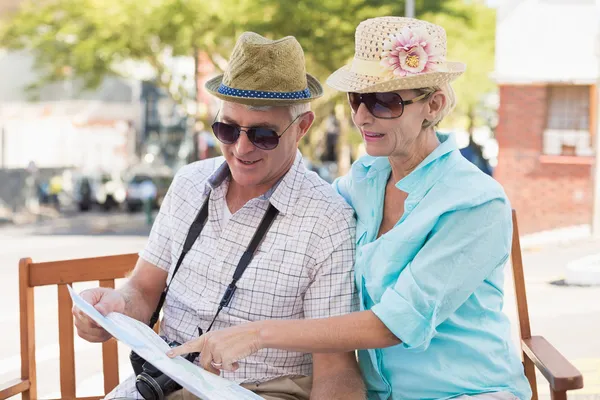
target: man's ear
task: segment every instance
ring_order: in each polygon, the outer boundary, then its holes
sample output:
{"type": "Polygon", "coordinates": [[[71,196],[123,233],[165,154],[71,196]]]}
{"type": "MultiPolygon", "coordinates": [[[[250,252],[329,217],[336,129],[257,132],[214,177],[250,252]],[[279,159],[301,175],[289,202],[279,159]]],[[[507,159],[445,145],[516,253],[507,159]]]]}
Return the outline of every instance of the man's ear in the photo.
{"type": "Polygon", "coordinates": [[[298,132],[297,137],[297,142],[299,142],[306,134],[312,125],[314,121],[315,117],[315,115],[312,111],[308,111],[301,116],[299,118],[299,122],[298,122],[300,129],[298,132]]]}

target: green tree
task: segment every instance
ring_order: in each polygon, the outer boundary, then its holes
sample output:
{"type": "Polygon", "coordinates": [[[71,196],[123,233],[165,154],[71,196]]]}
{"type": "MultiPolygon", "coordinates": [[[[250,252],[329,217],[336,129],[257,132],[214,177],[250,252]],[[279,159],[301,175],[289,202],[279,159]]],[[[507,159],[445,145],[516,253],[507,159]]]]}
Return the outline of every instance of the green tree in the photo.
{"type": "Polygon", "coordinates": [[[232,27],[219,17],[223,12],[233,15],[234,3],[249,4],[249,1],[243,2],[226,1],[212,2],[197,0],[142,1],[138,0],[56,0],[39,3],[34,0],[25,3],[21,9],[0,31],[0,42],[9,48],[18,49],[31,49],[34,53],[40,78],[32,87],[33,91],[44,84],[70,78],[80,78],[87,90],[97,87],[104,77],[112,75],[126,76],[131,72],[127,66],[132,62],[144,63],[154,69],[156,83],[167,91],[176,102],[182,103],[189,94],[184,91],[185,83],[177,83],[169,67],[171,56],[192,56],[195,50],[202,48],[212,57],[224,56],[231,39],[220,33],[232,27]]]}
{"type": "Polygon", "coordinates": [[[448,39],[448,59],[452,61],[460,61],[467,64],[466,72],[453,84],[458,100],[457,109],[449,120],[449,124],[466,128],[471,132],[475,127],[485,122],[477,118],[483,96],[495,90],[496,86],[491,77],[494,67],[496,14],[494,9],[487,7],[483,1],[473,0],[475,1],[453,0],[449,6],[463,17],[461,18],[442,13],[425,13],[422,18],[445,27],[448,39]]]}
{"type": "MultiPolygon", "coordinates": [[[[305,50],[309,71],[323,81],[334,70],[351,60],[354,52],[354,31],[361,20],[382,15],[403,15],[405,2],[385,0],[223,0],[216,1],[196,0],[48,0],[41,3],[31,0],[6,24],[0,28],[0,43],[14,49],[32,49],[41,78],[32,87],[33,91],[48,82],[77,78],[81,79],[85,88],[94,88],[108,75],[128,75],[127,65],[132,62],[140,62],[153,67],[156,83],[165,89],[176,102],[183,104],[195,94],[185,90],[191,84],[177,80],[169,66],[170,56],[196,56],[199,50],[210,57],[217,68],[222,70],[239,33],[249,30],[274,38],[290,35],[297,37],[305,50]]],[[[417,0],[417,14],[451,27],[450,32],[460,32],[464,26],[471,26],[475,36],[480,28],[471,6],[460,0],[417,0]]],[[[324,118],[339,104],[345,103],[345,96],[326,88],[326,95],[315,107],[318,117],[313,136],[306,143],[310,155],[319,141],[318,128],[324,118]]],[[[342,132],[342,147],[349,139],[352,132],[342,132]]],[[[346,119],[350,117],[348,107],[344,107],[346,119]]]]}

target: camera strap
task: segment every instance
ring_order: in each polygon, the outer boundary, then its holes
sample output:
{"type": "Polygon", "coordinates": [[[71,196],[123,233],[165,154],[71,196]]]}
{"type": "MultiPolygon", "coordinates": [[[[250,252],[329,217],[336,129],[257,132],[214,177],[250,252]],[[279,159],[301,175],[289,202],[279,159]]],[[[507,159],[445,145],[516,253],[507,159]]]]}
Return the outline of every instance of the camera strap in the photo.
{"type": "MultiPolygon", "coordinates": [[[[210,331],[219,314],[224,307],[228,306],[237,288],[236,284],[243,274],[245,270],[250,263],[259,244],[262,240],[278,214],[278,210],[270,203],[269,206],[259,226],[247,248],[240,259],[236,268],[231,282],[228,286],[219,304],[218,309],[209,326],[206,332],[210,331]]],[[[200,335],[202,334],[199,327],[200,335]]]]}
{"type": "Polygon", "coordinates": [[[175,276],[183,261],[183,260],[202,231],[208,217],[208,210],[210,195],[209,193],[196,217],[190,227],[183,246],[182,252],[179,257],[170,280],[164,291],[162,293],[156,308],[149,322],[149,326],[153,328],[159,318],[159,315],[162,308],[171,284],[175,276]]]}
{"type": "MultiPolygon", "coordinates": [[[[269,206],[261,222],[250,243],[238,263],[231,282],[228,286],[221,300],[217,311],[207,331],[208,332],[212,327],[221,310],[228,305],[237,288],[236,284],[251,261],[257,248],[275,219],[278,213],[277,209],[270,203],[269,206]]],[[[203,205],[190,227],[181,253],[179,257],[169,283],[162,293],[156,308],[150,320],[149,326],[153,328],[159,318],[160,312],[163,306],[171,284],[185,257],[199,236],[203,229],[208,218],[209,195],[206,199],[203,205]]]]}

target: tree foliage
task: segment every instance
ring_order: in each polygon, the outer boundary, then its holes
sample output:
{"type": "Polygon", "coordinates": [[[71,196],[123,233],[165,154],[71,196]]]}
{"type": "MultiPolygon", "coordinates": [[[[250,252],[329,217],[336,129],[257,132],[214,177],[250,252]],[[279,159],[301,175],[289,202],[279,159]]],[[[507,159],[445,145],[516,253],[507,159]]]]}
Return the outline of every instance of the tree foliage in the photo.
{"type": "Polygon", "coordinates": [[[451,123],[465,125],[465,128],[471,128],[480,122],[475,120],[483,95],[492,92],[496,86],[490,76],[494,69],[495,37],[495,23],[496,15],[494,10],[488,7],[481,1],[474,1],[454,0],[447,5],[467,18],[458,19],[449,14],[429,12],[423,15],[424,19],[442,26],[446,29],[448,40],[448,59],[463,62],[467,64],[466,72],[452,84],[457,94],[458,104],[453,118],[450,119],[451,123]],[[462,124],[458,121],[461,117],[467,122],[462,124]]]}
{"type": "MultiPolygon", "coordinates": [[[[31,0],[23,5],[22,9],[0,28],[0,43],[11,49],[29,49],[34,52],[40,78],[33,89],[50,82],[76,78],[82,79],[85,88],[95,88],[107,75],[128,75],[127,63],[142,63],[151,67],[156,83],[167,90],[176,102],[183,103],[190,94],[173,75],[169,62],[173,56],[193,56],[198,50],[207,54],[218,68],[222,69],[239,34],[249,30],[274,38],[292,35],[298,38],[305,51],[309,71],[323,81],[333,71],[351,60],[354,52],[354,31],[361,20],[382,15],[404,15],[404,2],[384,0],[78,0],[31,0]]],[[[416,0],[417,16],[439,24],[447,29],[449,41],[449,58],[468,62],[467,73],[455,84],[461,103],[458,112],[468,116],[482,94],[494,87],[488,77],[493,67],[495,13],[476,0],[416,0]]],[[[341,95],[327,90],[327,96],[319,104],[318,117],[324,117],[334,109],[335,104],[345,101],[341,95]]]]}

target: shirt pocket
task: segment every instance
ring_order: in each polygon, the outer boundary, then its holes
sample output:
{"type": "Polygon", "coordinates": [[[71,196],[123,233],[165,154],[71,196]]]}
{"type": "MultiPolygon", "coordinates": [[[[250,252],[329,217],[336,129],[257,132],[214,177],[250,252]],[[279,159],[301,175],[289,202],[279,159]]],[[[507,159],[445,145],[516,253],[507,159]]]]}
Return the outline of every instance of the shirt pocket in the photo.
{"type": "Polygon", "coordinates": [[[231,315],[237,314],[244,319],[255,320],[270,318],[301,318],[303,310],[303,297],[310,283],[310,279],[305,266],[308,265],[307,255],[294,252],[276,250],[269,253],[257,253],[237,284],[237,289],[231,303],[231,315]]]}

